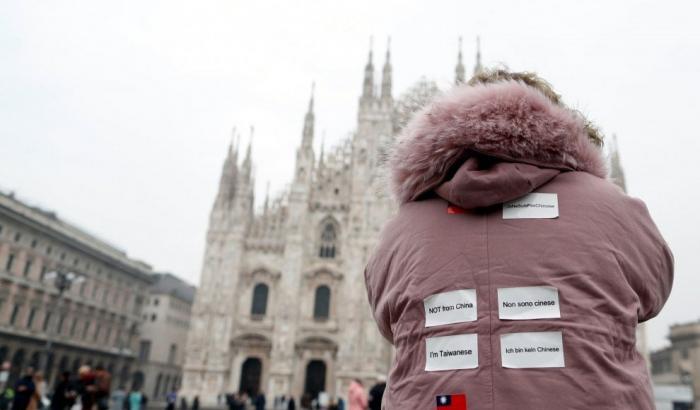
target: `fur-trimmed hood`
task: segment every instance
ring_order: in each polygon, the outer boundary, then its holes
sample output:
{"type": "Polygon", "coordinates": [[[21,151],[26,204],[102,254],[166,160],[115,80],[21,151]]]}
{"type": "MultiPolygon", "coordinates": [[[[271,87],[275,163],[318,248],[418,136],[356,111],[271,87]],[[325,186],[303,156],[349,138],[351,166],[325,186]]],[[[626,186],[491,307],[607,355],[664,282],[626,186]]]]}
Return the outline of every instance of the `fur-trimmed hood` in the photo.
{"type": "MultiPolygon", "coordinates": [[[[436,190],[448,179],[460,174],[484,170],[474,164],[475,158],[485,157],[511,164],[510,168],[521,176],[523,188],[504,196],[499,194],[494,200],[502,200],[528,193],[561,171],[583,171],[604,178],[607,172],[600,148],[596,147],[588,138],[583,117],[575,111],[555,104],[537,90],[517,81],[505,81],[496,83],[472,86],[465,85],[457,87],[417,113],[406,127],[390,155],[389,164],[393,194],[401,204],[409,202],[430,191],[436,190]],[[459,170],[463,165],[467,171],[459,170]]],[[[468,202],[461,205],[488,206],[492,203],[468,202]]],[[[457,183],[448,190],[453,191],[456,186],[464,187],[464,183],[457,183]]],[[[469,192],[461,192],[460,197],[469,196],[469,192]]],[[[470,196],[483,195],[483,190],[470,196]]],[[[477,185],[483,188],[483,180],[477,185]]],[[[502,167],[499,172],[505,174],[502,167]]]]}

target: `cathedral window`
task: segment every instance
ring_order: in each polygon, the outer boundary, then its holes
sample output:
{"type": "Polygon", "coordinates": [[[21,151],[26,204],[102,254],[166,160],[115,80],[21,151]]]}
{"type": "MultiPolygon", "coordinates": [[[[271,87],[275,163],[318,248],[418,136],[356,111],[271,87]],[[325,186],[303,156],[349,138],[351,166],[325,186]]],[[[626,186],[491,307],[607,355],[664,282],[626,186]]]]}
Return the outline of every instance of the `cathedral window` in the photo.
{"type": "Polygon", "coordinates": [[[314,308],[313,317],[317,320],[325,320],[329,318],[330,308],[330,289],[327,285],[322,285],[317,287],[315,291],[314,308]]]}
{"type": "Polygon", "coordinates": [[[269,289],[267,285],[263,283],[258,283],[253,290],[253,298],[251,308],[251,315],[260,317],[266,315],[267,301],[268,297],[269,289]]]}
{"type": "Polygon", "coordinates": [[[321,233],[319,252],[319,257],[324,258],[335,258],[336,252],[336,248],[337,234],[335,225],[330,221],[323,224],[323,227],[321,233]]]}

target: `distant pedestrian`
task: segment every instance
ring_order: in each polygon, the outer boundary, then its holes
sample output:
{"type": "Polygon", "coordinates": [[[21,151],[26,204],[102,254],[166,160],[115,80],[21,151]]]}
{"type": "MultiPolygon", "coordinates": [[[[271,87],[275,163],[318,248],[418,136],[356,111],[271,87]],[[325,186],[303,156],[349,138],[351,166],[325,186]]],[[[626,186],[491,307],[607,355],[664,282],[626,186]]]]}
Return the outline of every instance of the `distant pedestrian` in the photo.
{"type": "Polygon", "coordinates": [[[199,401],[199,397],[198,396],[194,396],[194,397],[192,405],[192,410],[199,410],[200,405],[199,401]]]}
{"type": "Polygon", "coordinates": [[[177,394],[175,390],[170,390],[166,395],[166,410],[175,410],[175,407],[177,399],[177,394]]]}
{"type": "Polygon", "coordinates": [[[5,361],[0,364],[0,410],[7,410],[13,398],[14,392],[8,382],[11,365],[9,361],[5,361]]]}
{"type": "Polygon", "coordinates": [[[182,410],[188,410],[188,405],[187,401],[185,397],[181,397],[180,401],[180,405],[179,409],[182,410]]]}
{"type": "Polygon", "coordinates": [[[112,410],[123,410],[125,406],[126,393],[122,385],[116,388],[111,395],[112,410]]]}
{"type": "Polygon", "coordinates": [[[293,396],[291,396],[288,398],[287,405],[287,409],[285,410],[296,410],[296,405],[295,400],[293,396]]]}
{"type": "Polygon", "coordinates": [[[66,410],[71,408],[75,403],[77,395],[76,387],[70,378],[70,372],[66,371],[61,374],[59,379],[54,387],[50,407],[51,410],[66,410]]]}
{"type": "Polygon", "coordinates": [[[14,389],[14,398],[12,404],[12,410],[31,410],[30,407],[32,400],[36,392],[36,387],[33,379],[34,373],[34,368],[29,367],[25,370],[25,374],[16,382],[14,389]]]}
{"type": "Polygon", "coordinates": [[[31,409],[41,410],[48,407],[51,404],[46,396],[46,383],[42,372],[37,370],[34,374],[33,378],[35,385],[35,393],[30,404],[31,409]]]}
{"type": "Polygon", "coordinates": [[[362,383],[359,379],[354,379],[351,383],[349,387],[349,392],[348,396],[349,404],[349,410],[367,410],[367,395],[362,383]]]}
{"type": "Polygon", "coordinates": [[[146,410],[146,405],[148,400],[146,395],[142,393],[141,388],[134,388],[128,395],[126,401],[127,406],[126,410],[146,410]]]}
{"type": "Polygon", "coordinates": [[[97,388],[95,384],[95,375],[90,366],[84,365],[79,368],[78,374],[78,388],[80,397],[80,401],[82,410],[93,410],[93,406],[95,405],[96,401],[97,388]]]}
{"type": "Polygon", "coordinates": [[[10,385],[6,385],[0,392],[0,410],[8,410],[15,397],[15,393],[14,389],[10,385]]]}
{"type": "Polygon", "coordinates": [[[255,396],[254,401],[255,410],[265,410],[266,401],[265,396],[263,392],[260,392],[255,396]]]}
{"type": "Polygon", "coordinates": [[[110,396],[112,375],[102,366],[97,366],[95,370],[95,398],[98,410],[109,410],[109,402],[110,396]]]}
{"type": "Polygon", "coordinates": [[[369,396],[369,410],[381,410],[382,406],[382,398],[386,387],[386,383],[382,378],[370,389],[369,396]]]}

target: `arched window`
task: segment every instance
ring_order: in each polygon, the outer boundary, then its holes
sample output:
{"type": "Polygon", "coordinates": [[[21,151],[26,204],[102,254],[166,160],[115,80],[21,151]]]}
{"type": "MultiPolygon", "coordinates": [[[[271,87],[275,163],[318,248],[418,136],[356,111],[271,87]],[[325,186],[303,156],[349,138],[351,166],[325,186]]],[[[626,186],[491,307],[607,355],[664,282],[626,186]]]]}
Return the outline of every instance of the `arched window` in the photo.
{"type": "Polygon", "coordinates": [[[161,386],[163,377],[162,373],[159,373],[157,377],[156,382],[153,393],[153,398],[156,399],[160,396],[161,386]]]}
{"type": "Polygon", "coordinates": [[[168,356],[168,363],[170,364],[174,364],[176,360],[177,352],[177,345],[175,344],[171,344],[168,356]]]}
{"type": "Polygon", "coordinates": [[[336,252],[337,233],[335,224],[331,221],[327,221],[322,226],[320,238],[319,257],[324,258],[335,258],[336,252]]]}
{"type": "Polygon", "coordinates": [[[267,285],[263,283],[259,283],[254,286],[253,292],[253,297],[251,309],[251,316],[264,316],[266,313],[267,302],[269,289],[267,285]]]}
{"type": "Polygon", "coordinates": [[[317,287],[315,292],[314,307],[313,317],[317,320],[325,320],[329,318],[330,304],[330,289],[327,285],[322,285],[317,287]]]}

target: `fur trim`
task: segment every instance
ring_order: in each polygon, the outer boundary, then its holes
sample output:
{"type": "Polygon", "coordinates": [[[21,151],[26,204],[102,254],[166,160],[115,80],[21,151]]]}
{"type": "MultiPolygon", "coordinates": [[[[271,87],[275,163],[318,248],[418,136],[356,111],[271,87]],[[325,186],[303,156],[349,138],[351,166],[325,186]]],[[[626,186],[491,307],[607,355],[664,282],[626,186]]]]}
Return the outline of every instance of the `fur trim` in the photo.
{"type": "Polygon", "coordinates": [[[508,161],[526,163],[545,168],[584,171],[605,179],[607,172],[601,150],[589,141],[582,116],[572,110],[556,105],[536,89],[515,80],[473,86],[463,85],[440,97],[417,113],[404,129],[389,158],[389,165],[393,192],[400,204],[411,201],[440,184],[458,161],[463,161],[470,151],[476,152],[508,161]]]}

